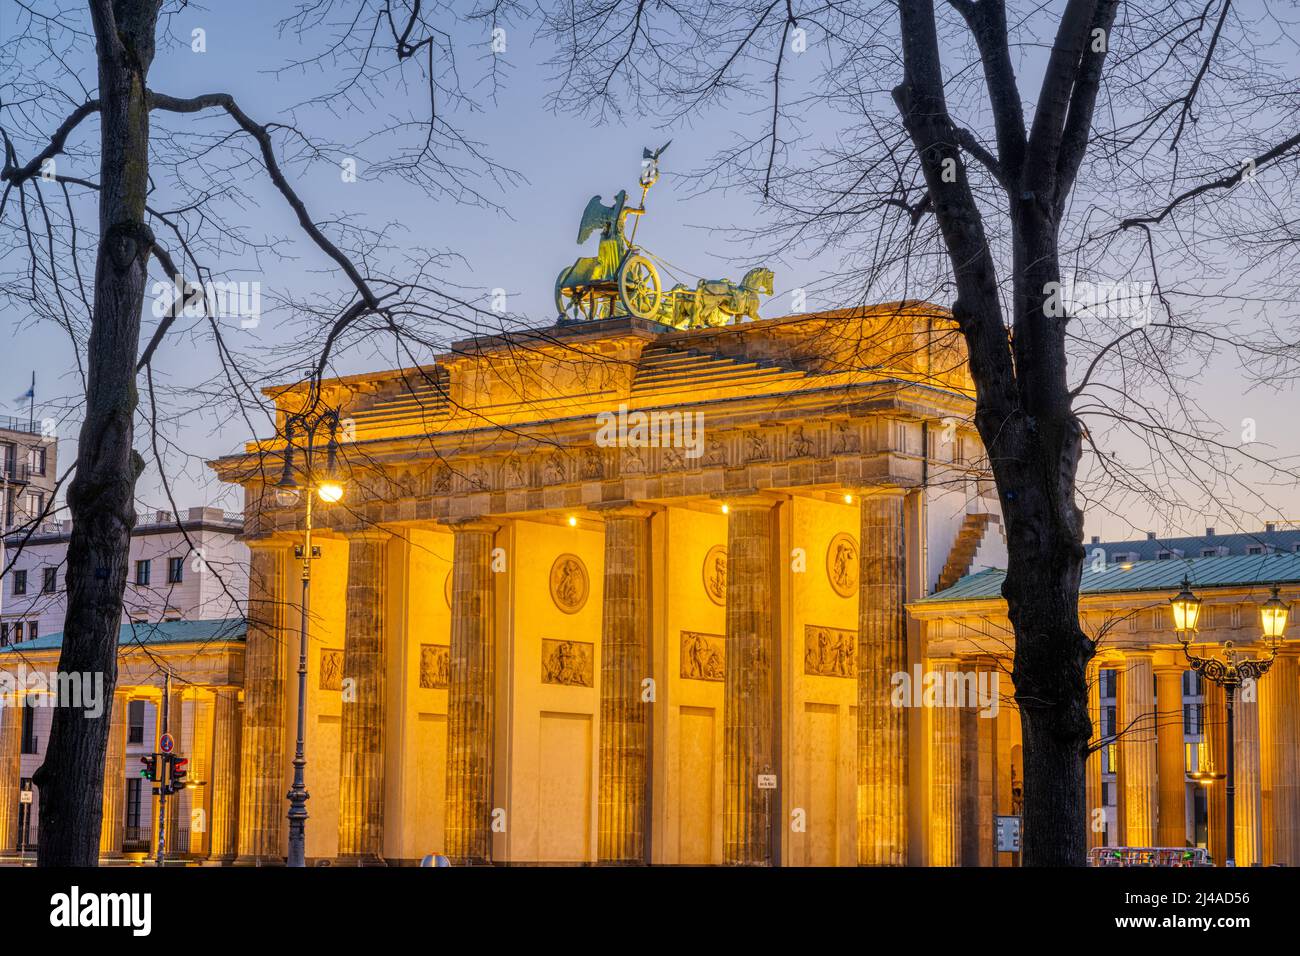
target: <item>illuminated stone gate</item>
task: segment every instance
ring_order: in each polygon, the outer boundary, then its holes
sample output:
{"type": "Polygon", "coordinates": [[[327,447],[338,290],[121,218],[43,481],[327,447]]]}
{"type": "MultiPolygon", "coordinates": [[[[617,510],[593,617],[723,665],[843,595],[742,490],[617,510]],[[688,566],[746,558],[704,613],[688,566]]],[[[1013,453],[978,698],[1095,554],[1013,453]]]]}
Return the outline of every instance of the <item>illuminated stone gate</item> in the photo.
{"type": "MultiPolygon", "coordinates": [[[[960,539],[970,565],[993,502],[974,465],[983,452],[968,422],[973,405],[959,337],[947,316],[931,306],[886,306],[681,331],[629,317],[463,342],[432,366],[325,381],[321,404],[340,410],[345,497],[336,505],[316,503],[307,708],[308,859],[411,861],[440,850],[459,862],[853,865],[928,862],[929,713],[890,704],[891,677],[921,658],[904,606],[931,591],[960,539]]],[[[267,439],[214,464],[222,479],[243,484],[252,568],[244,693],[238,851],[244,861],[283,859],[295,722],[301,506],[276,501],[284,441],[267,439]]],[[[304,385],[275,390],[279,435],[306,398],[304,385]]]]}

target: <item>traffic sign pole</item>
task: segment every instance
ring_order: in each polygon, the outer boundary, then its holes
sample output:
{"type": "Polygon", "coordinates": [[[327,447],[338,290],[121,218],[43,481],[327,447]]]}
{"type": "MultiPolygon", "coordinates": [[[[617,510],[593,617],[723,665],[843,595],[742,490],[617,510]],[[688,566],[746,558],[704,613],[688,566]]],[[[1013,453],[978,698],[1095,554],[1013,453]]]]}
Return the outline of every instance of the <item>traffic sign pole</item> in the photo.
{"type": "MultiPolygon", "coordinates": [[[[161,867],[164,863],[166,825],[167,773],[163,768],[169,765],[169,761],[164,757],[158,761],[157,781],[159,794],[158,807],[158,829],[156,849],[156,866],[161,867]]],[[[166,743],[169,751],[174,742],[169,732],[170,690],[171,677],[170,672],[164,672],[164,688],[161,715],[161,724],[164,732],[160,740],[160,751],[166,743]]]]}

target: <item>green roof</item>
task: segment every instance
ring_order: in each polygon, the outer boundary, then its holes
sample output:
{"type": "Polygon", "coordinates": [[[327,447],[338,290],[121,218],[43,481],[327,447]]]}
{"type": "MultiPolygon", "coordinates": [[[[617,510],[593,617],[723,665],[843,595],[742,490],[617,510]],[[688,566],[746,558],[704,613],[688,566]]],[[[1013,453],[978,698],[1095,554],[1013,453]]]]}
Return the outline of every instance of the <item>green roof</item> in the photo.
{"type": "MultiPolygon", "coordinates": [[[[247,629],[246,621],[242,618],[229,618],[212,620],[187,620],[153,623],[124,623],[119,630],[118,646],[161,645],[218,641],[244,640],[247,629]]],[[[18,652],[23,653],[62,648],[63,632],[55,632],[41,636],[36,639],[0,648],[0,654],[18,652]]]]}
{"type": "MultiPolygon", "coordinates": [[[[1178,590],[1185,575],[1194,588],[1268,586],[1274,584],[1300,583],[1300,554],[1275,554],[1139,561],[1129,564],[1107,564],[1104,570],[1093,570],[1091,562],[1086,560],[1081,578],[1080,591],[1084,595],[1138,591],[1168,591],[1171,595],[1178,590]]],[[[954,601],[1002,598],[1001,588],[1006,572],[1001,569],[987,569],[962,578],[949,588],[926,597],[915,603],[926,604],[954,601]]]]}

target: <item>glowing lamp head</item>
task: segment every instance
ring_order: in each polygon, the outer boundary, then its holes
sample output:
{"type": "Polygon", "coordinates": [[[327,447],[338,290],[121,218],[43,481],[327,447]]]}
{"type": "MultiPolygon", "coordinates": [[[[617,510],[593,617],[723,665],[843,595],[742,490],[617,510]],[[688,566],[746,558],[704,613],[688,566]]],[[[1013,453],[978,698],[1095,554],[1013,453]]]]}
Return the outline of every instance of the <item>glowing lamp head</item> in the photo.
{"type": "Polygon", "coordinates": [[[577,523],[577,519],[576,516],[568,516],[567,522],[570,527],[576,527],[577,523]]]}
{"type": "Polygon", "coordinates": [[[1279,587],[1275,584],[1271,589],[1271,597],[1260,606],[1260,616],[1263,633],[1265,638],[1274,641],[1281,640],[1284,635],[1289,615],[1289,605],[1281,600],[1279,596],[1279,587]]]}
{"type": "Polygon", "coordinates": [[[341,500],[344,493],[342,484],[336,481],[324,481],[319,486],[317,490],[318,495],[323,502],[328,503],[335,503],[341,500]]]}
{"type": "Polygon", "coordinates": [[[1173,616],[1175,631],[1181,636],[1189,635],[1196,630],[1202,601],[1191,592],[1189,579],[1185,577],[1182,583],[1182,590],[1170,600],[1170,604],[1173,616]]]}
{"type": "Polygon", "coordinates": [[[845,504],[852,504],[853,500],[852,494],[845,494],[843,499],[845,504]]]}
{"type": "Polygon", "coordinates": [[[729,514],[729,507],[727,504],[723,504],[721,507],[722,514],[729,514]]]}

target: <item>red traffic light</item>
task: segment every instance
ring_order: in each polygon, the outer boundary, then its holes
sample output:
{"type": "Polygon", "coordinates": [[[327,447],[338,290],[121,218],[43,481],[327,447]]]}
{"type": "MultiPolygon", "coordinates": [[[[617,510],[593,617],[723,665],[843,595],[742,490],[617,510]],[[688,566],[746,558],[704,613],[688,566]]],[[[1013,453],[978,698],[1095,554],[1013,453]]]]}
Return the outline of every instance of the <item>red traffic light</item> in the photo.
{"type": "Polygon", "coordinates": [[[186,788],[184,779],[187,774],[187,767],[189,760],[174,753],[167,755],[168,764],[168,791],[174,793],[186,788]]]}

